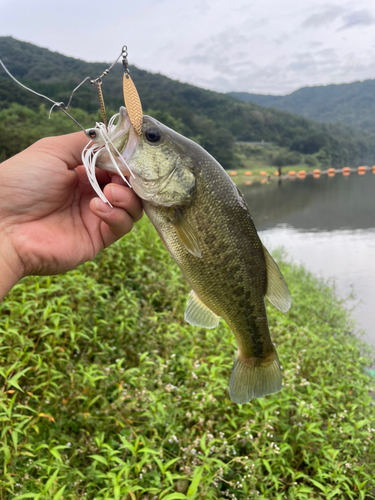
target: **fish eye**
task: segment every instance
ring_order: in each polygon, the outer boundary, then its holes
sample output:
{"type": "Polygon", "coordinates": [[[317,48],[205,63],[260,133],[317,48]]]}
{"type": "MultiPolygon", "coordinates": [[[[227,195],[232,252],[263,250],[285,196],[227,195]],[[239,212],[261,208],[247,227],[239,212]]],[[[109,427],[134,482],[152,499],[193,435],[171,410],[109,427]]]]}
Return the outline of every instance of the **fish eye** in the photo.
{"type": "Polygon", "coordinates": [[[160,132],[157,128],[153,127],[150,128],[145,131],[145,136],[148,141],[152,143],[155,143],[159,141],[161,137],[161,133],[160,132]]]}
{"type": "Polygon", "coordinates": [[[91,129],[88,133],[90,137],[90,138],[94,139],[92,138],[96,138],[97,135],[95,130],[91,129]]]}

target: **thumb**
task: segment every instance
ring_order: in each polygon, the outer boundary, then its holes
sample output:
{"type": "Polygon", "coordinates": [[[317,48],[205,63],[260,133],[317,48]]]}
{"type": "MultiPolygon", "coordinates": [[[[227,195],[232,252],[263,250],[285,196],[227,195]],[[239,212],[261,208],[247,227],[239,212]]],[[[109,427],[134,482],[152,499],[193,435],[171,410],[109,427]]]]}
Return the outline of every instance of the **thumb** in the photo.
{"type": "Polygon", "coordinates": [[[89,140],[83,131],[79,132],[60,136],[49,137],[42,139],[30,147],[33,148],[38,148],[38,150],[53,156],[64,162],[70,170],[76,168],[78,165],[82,165],[81,155],[84,148],[89,142],[89,140]]]}

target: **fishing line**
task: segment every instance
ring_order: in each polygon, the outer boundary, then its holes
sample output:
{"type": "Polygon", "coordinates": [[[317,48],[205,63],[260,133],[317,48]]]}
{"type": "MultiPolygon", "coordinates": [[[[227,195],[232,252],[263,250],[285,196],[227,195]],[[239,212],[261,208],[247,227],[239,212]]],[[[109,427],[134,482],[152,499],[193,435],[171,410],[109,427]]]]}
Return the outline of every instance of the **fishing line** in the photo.
{"type": "Polygon", "coordinates": [[[4,64],[0,58],[0,63],[3,68],[6,72],[18,85],[32,93],[45,99],[53,103],[53,105],[50,111],[49,116],[50,116],[52,109],[56,106],[63,112],[80,128],[84,131],[86,130],[69,114],[66,110],[65,104],[62,102],[57,102],[48,97],[33,90],[28,87],[17,80],[9,71],[4,64]]]}
{"type": "Polygon", "coordinates": [[[18,85],[32,93],[49,101],[53,104],[49,112],[49,118],[54,107],[57,107],[67,116],[80,128],[84,131],[86,131],[67,111],[71,104],[74,94],[85,82],[89,81],[91,85],[96,85],[98,89],[100,106],[104,124],[107,129],[107,122],[105,109],[104,100],[101,89],[102,80],[111,70],[121,57],[123,57],[124,51],[124,46],[120,54],[112,64],[110,67],[103,71],[101,75],[95,79],[92,79],[89,75],[75,88],[73,90],[71,94],[67,105],[63,102],[57,102],[50,98],[46,96],[31,89],[17,80],[10,72],[0,58],[1,65],[5,71],[18,85]]]}
{"type": "Polygon", "coordinates": [[[122,180],[131,188],[131,185],[128,180],[123,174],[114,156],[113,151],[117,156],[118,160],[126,167],[132,177],[135,178],[134,174],[125,159],[115,146],[111,137],[116,128],[114,121],[118,115],[114,115],[110,120],[108,125],[103,95],[101,87],[103,78],[107,75],[119,60],[121,57],[124,71],[123,80],[123,87],[124,99],[129,119],[134,131],[138,136],[142,135],[143,112],[141,102],[138,93],[129,73],[127,45],[124,45],[120,54],[110,67],[103,71],[101,75],[95,79],[88,76],[74,88],[70,95],[67,106],[64,102],[57,102],[45,95],[37,92],[18,81],[10,72],[0,58],[0,63],[6,72],[19,86],[32,93],[47,100],[53,104],[49,112],[49,119],[53,110],[56,106],[81,129],[85,132],[86,136],[91,139],[82,152],[82,161],[87,173],[91,185],[102,201],[112,206],[103,193],[96,178],[95,171],[96,162],[100,153],[105,149],[108,153],[110,159],[122,180]],[[86,82],[97,86],[99,98],[100,107],[103,119],[103,123],[97,123],[94,129],[85,130],[67,111],[71,103],[75,93],[86,82]]]}

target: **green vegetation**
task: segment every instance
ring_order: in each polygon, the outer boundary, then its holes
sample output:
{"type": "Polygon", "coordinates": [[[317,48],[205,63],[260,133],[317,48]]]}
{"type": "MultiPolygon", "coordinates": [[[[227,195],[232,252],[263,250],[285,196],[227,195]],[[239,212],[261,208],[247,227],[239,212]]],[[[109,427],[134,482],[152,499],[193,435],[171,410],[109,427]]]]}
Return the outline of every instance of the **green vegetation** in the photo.
{"type": "Polygon", "coordinates": [[[320,153],[313,155],[305,155],[280,147],[273,143],[254,143],[238,142],[235,146],[235,153],[239,160],[241,167],[229,172],[234,182],[240,186],[246,183],[262,182],[263,183],[278,179],[279,171],[279,166],[281,171],[281,175],[287,174],[291,170],[297,173],[300,171],[311,172],[315,169],[325,170],[330,165],[325,162],[320,153]]]}
{"type": "MultiPolygon", "coordinates": [[[[21,151],[39,139],[44,137],[76,132],[77,128],[73,122],[67,119],[65,115],[61,112],[55,112],[51,114],[51,119],[48,121],[48,111],[42,103],[37,110],[29,109],[28,107],[13,103],[7,108],[0,110],[0,135],[1,139],[0,154],[0,162],[5,160],[21,151]]],[[[86,112],[78,109],[72,111],[77,120],[88,128],[94,123],[100,120],[100,115],[99,111],[96,115],[90,115],[86,112]]]]}
{"type": "MultiPolygon", "coordinates": [[[[160,74],[153,74],[131,66],[131,74],[140,95],[144,110],[199,143],[213,155],[225,168],[236,169],[243,167],[235,149],[235,142],[240,141],[252,142],[265,140],[294,153],[305,155],[319,155],[328,166],[351,166],[358,164],[374,164],[375,136],[341,124],[323,124],[282,111],[262,107],[252,103],[246,103],[224,94],[213,92],[172,80],[160,74]]],[[[9,37],[0,37],[0,56],[13,74],[28,86],[56,100],[67,103],[72,89],[87,76],[96,77],[108,67],[108,63],[89,63],[61,55],[9,37]]],[[[41,104],[41,99],[20,88],[0,72],[0,109],[8,108],[12,102],[37,110],[41,104]]],[[[107,107],[117,110],[122,103],[122,67],[119,63],[103,81],[103,92],[107,107]]],[[[96,113],[99,107],[96,89],[88,83],[74,95],[73,105],[91,114],[96,113]]],[[[4,148],[10,149],[0,134],[0,155],[4,156],[4,148]]],[[[12,123],[6,123],[7,127],[12,127],[12,123]]],[[[41,126],[47,119],[47,112],[41,126]]],[[[21,142],[26,130],[20,136],[21,142]]]]}
{"type": "Polygon", "coordinates": [[[363,370],[370,362],[361,343],[353,334],[348,314],[331,289],[299,268],[283,263],[282,270],[289,284],[294,302],[290,313],[286,316],[268,306],[270,326],[283,368],[284,387],[280,393],[239,406],[232,404],[228,397],[228,382],[236,348],[232,334],[223,322],[214,330],[204,330],[190,326],[182,320],[188,288],[150,223],[145,219],[122,241],[101,253],[97,259],[65,275],[56,277],[29,277],[17,285],[1,305],[0,326],[0,437],[0,496],[2,500],[18,498],[51,499],[226,499],[374,499],[375,444],[373,383],[363,370]]]}
{"type": "Polygon", "coordinates": [[[278,167],[288,167],[309,169],[310,168],[322,168],[324,165],[319,154],[313,155],[304,155],[294,151],[291,151],[286,148],[282,148],[272,143],[236,143],[235,151],[245,169],[250,170],[255,170],[268,168],[270,172],[278,167]],[[273,169],[268,167],[274,167],[273,169]]]}
{"type": "MultiPolygon", "coordinates": [[[[284,387],[280,393],[239,406],[228,399],[228,382],[236,348],[232,334],[223,321],[216,330],[195,329],[182,320],[189,288],[149,222],[143,219],[127,237],[76,270],[59,277],[28,277],[18,284],[0,306],[0,500],[31,498],[43,500],[81,499],[112,500],[237,499],[375,499],[374,381],[364,371],[372,362],[363,344],[354,336],[350,317],[330,288],[301,269],[285,263],[281,267],[291,289],[294,305],[287,316],[269,307],[270,328],[283,366],[284,387]]],[[[260,169],[268,165],[316,166],[345,165],[373,157],[375,138],[340,126],[323,125],[279,111],[269,110],[133,68],[132,73],[146,112],[202,144],[228,168],[260,169]],[[262,140],[274,143],[268,147],[236,143],[262,140]]],[[[36,90],[66,102],[72,88],[86,75],[97,76],[106,65],[75,60],[4,36],[0,40],[0,55],[13,73],[36,90]]],[[[41,137],[75,131],[75,126],[56,110],[48,122],[48,110],[40,99],[25,92],[5,77],[0,77],[0,162],[41,137]]],[[[72,114],[87,128],[100,119],[95,91],[88,85],[75,96],[72,114]]],[[[106,78],[103,88],[107,106],[116,111],[121,104],[121,66],[106,78]]]]}
{"type": "Polygon", "coordinates": [[[252,102],[264,107],[272,107],[307,117],[322,122],[339,122],[375,134],[375,80],[366,80],[346,84],[306,87],[299,89],[289,95],[281,96],[254,94],[243,92],[231,92],[230,95],[246,102],[252,102]]]}

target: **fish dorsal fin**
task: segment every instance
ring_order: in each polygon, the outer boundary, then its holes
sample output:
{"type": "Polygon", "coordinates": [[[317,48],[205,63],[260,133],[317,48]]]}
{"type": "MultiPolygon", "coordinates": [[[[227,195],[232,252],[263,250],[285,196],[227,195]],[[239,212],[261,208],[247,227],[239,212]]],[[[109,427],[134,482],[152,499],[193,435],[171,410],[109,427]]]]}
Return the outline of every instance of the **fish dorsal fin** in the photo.
{"type": "Polygon", "coordinates": [[[211,329],[217,327],[219,323],[219,317],[206,306],[199,298],[193,290],[192,290],[189,297],[184,317],[186,321],[192,325],[200,327],[205,328],[211,329]]]}
{"type": "Polygon", "coordinates": [[[191,226],[178,209],[175,209],[175,218],[173,222],[173,225],[180,240],[188,252],[197,257],[201,258],[202,254],[197,235],[196,234],[191,226]]]}
{"type": "Polygon", "coordinates": [[[263,246],[264,253],[266,261],[267,277],[267,287],[266,296],[273,305],[282,312],[285,313],[290,309],[292,302],[291,296],[287,285],[276,263],[265,247],[263,246]]]}

